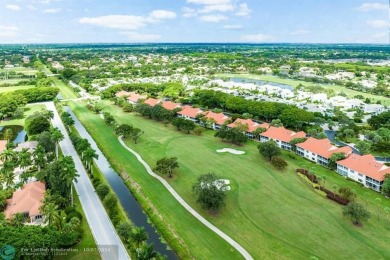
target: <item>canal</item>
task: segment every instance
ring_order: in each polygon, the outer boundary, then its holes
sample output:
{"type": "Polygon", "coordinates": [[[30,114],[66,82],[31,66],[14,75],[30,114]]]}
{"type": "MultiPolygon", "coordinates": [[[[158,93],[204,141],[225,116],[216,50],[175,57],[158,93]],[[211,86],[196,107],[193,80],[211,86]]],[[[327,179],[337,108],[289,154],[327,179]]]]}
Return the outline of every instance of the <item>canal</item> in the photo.
{"type": "Polygon", "coordinates": [[[110,164],[93,139],[69,107],[65,107],[65,110],[70,113],[75,122],[74,126],[77,130],[82,138],[86,138],[99,156],[95,161],[97,165],[106,178],[112,189],[116,194],[123,208],[134,225],[144,227],[149,236],[148,243],[153,243],[156,251],[163,255],[165,255],[171,260],[178,259],[174,252],[168,249],[166,244],[161,242],[160,237],[155,228],[148,222],[148,218],[137,201],[129,190],[120,176],[111,168],[110,164]]]}

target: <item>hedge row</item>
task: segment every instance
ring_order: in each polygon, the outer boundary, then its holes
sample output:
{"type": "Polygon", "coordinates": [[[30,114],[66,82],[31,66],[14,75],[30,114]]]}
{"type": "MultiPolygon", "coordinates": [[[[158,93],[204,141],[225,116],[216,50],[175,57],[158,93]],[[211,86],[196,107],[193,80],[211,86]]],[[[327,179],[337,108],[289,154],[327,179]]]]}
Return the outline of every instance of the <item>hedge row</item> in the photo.
{"type": "Polygon", "coordinates": [[[27,103],[46,101],[52,100],[57,96],[59,92],[59,88],[53,87],[36,87],[38,88],[23,89],[10,92],[6,93],[0,94],[0,98],[4,97],[5,96],[18,96],[22,95],[26,100],[27,103]]]}

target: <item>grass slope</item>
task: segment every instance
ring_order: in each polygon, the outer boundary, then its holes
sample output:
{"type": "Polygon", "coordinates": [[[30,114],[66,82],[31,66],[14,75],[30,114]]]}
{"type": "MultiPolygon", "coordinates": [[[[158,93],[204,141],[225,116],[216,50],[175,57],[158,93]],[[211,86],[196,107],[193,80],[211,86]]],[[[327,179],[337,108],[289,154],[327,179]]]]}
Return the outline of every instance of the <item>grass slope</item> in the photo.
{"type": "Polygon", "coordinates": [[[28,85],[26,86],[20,86],[4,87],[0,87],[0,94],[3,93],[10,92],[18,90],[23,90],[28,89],[36,87],[32,85],[28,85]]]}
{"type": "Polygon", "coordinates": [[[64,100],[65,99],[77,98],[77,96],[69,86],[65,84],[62,80],[60,80],[56,77],[51,77],[54,83],[54,85],[60,89],[60,92],[64,100]]]}
{"type": "MultiPolygon", "coordinates": [[[[388,246],[390,240],[385,218],[382,212],[378,222],[375,216],[361,228],[354,227],[349,220],[343,218],[341,214],[342,207],[328,200],[307,185],[305,181],[294,173],[294,169],[306,165],[318,174],[327,176],[326,187],[331,188],[333,183],[342,186],[349,186],[355,189],[359,195],[358,201],[362,201],[363,196],[368,198],[368,209],[374,213],[378,211],[374,200],[381,195],[350,182],[332,172],[308,162],[301,158],[294,160],[289,158],[289,168],[282,172],[277,171],[259,156],[255,143],[250,142],[241,148],[224,143],[213,137],[213,131],[206,132],[202,137],[183,134],[170,127],[165,127],[161,124],[132,114],[127,114],[105,102],[106,106],[104,110],[113,114],[119,123],[130,123],[146,132],[136,146],[129,142],[129,146],[138,151],[153,168],[157,160],[165,156],[177,156],[180,166],[176,173],[176,177],[169,181],[178,193],[200,213],[243,246],[257,259],[294,258],[307,258],[313,256],[321,258],[371,258],[382,259],[390,257],[388,246]],[[232,181],[232,189],[229,193],[227,205],[218,216],[211,216],[202,210],[195,202],[191,189],[191,185],[199,175],[208,172],[213,172],[232,181]],[[246,155],[219,154],[214,150],[229,147],[245,151],[246,155]]],[[[133,176],[152,201],[188,244],[195,258],[213,257],[222,258],[227,251],[220,238],[214,238],[210,241],[212,234],[206,229],[187,217],[183,210],[155,180],[148,176],[132,155],[123,151],[112,132],[97,115],[90,112],[80,103],[72,103],[73,109],[112,162],[133,176]]],[[[382,198],[380,209],[384,206],[390,206],[389,202],[382,198]]],[[[229,254],[229,260],[239,256],[229,254]]]]}
{"type": "Polygon", "coordinates": [[[353,98],[357,95],[361,95],[372,100],[372,103],[375,103],[380,100],[382,104],[387,106],[390,105],[390,99],[385,97],[362,92],[350,89],[339,85],[321,84],[292,79],[286,79],[271,75],[264,75],[242,74],[217,74],[216,77],[234,77],[246,79],[256,79],[284,84],[290,85],[295,87],[301,84],[305,86],[320,86],[325,88],[329,88],[333,89],[336,93],[343,92],[347,95],[348,98],[353,98]]]}

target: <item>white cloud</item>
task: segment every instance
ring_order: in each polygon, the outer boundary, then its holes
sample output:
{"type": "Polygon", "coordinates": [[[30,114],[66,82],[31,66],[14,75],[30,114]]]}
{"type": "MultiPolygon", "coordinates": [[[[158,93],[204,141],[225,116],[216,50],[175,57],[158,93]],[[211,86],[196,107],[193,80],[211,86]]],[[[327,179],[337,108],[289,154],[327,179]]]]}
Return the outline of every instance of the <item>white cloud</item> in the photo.
{"type": "Polygon", "coordinates": [[[364,11],[381,10],[388,10],[388,8],[389,8],[387,4],[377,3],[364,3],[356,9],[359,9],[357,10],[364,11]]]}
{"type": "Polygon", "coordinates": [[[197,16],[197,12],[196,9],[185,7],[182,8],[183,14],[182,16],[187,18],[189,17],[193,17],[197,16]]]}
{"type": "Polygon", "coordinates": [[[208,15],[200,16],[199,19],[204,22],[210,22],[217,23],[228,19],[229,18],[223,15],[218,14],[216,15],[208,15]]]}
{"type": "Polygon", "coordinates": [[[6,8],[10,10],[17,11],[19,11],[21,9],[20,6],[16,5],[8,4],[10,5],[6,5],[6,8]]]}
{"type": "Polygon", "coordinates": [[[27,7],[26,5],[27,9],[34,11],[38,9],[34,6],[32,5],[27,5],[27,7]]]}
{"type": "Polygon", "coordinates": [[[389,26],[389,21],[383,20],[369,20],[365,22],[370,26],[374,28],[385,28],[389,26]]]}
{"type": "Polygon", "coordinates": [[[47,9],[43,10],[43,13],[54,14],[59,12],[62,10],[59,8],[49,8],[51,9],[47,9]]]}
{"type": "Polygon", "coordinates": [[[240,5],[239,3],[238,10],[235,15],[238,16],[245,17],[249,16],[252,11],[248,6],[246,3],[241,3],[240,5]]]}
{"type": "Polygon", "coordinates": [[[293,31],[289,34],[292,35],[303,35],[310,34],[311,32],[311,31],[303,29],[301,29],[299,30],[293,31]]]}
{"type": "Polygon", "coordinates": [[[153,34],[143,34],[136,32],[122,32],[119,34],[125,35],[127,36],[129,40],[133,41],[142,42],[153,41],[157,40],[161,38],[161,35],[153,34]]]}
{"type": "Polygon", "coordinates": [[[235,6],[234,6],[231,4],[217,4],[215,5],[206,5],[203,9],[199,10],[199,13],[210,13],[215,11],[218,12],[227,12],[235,10],[235,6]]]}
{"type": "Polygon", "coordinates": [[[126,15],[106,15],[108,16],[90,17],[85,17],[78,20],[82,24],[89,24],[98,26],[103,27],[117,29],[124,29],[135,30],[143,27],[146,26],[146,20],[145,18],[140,16],[126,15]]]}
{"type": "Polygon", "coordinates": [[[177,17],[176,13],[171,11],[161,10],[155,10],[151,12],[148,17],[149,19],[156,20],[173,19],[177,17]]]}
{"type": "Polygon", "coordinates": [[[0,37],[13,37],[18,35],[19,28],[15,26],[10,26],[0,25],[0,37]]]}
{"type": "Polygon", "coordinates": [[[230,0],[187,0],[187,3],[203,5],[214,5],[229,4],[233,1],[230,0]]]}
{"type": "Polygon", "coordinates": [[[225,24],[224,29],[231,30],[239,30],[243,28],[243,26],[241,25],[226,25],[225,24]]]}
{"type": "Polygon", "coordinates": [[[170,11],[160,10],[156,10],[151,12],[148,16],[121,15],[112,15],[93,17],[85,17],[79,19],[79,23],[83,24],[87,24],[94,25],[107,28],[117,29],[132,30],[136,30],[146,26],[148,24],[157,23],[163,20],[172,19],[176,18],[176,13],[170,11]]]}
{"type": "Polygon", "coordinates": [[[274,36],[263,34],[250,34],[246,35],[242,35],[241,38],[243,41],[250,42],[270,42],[275,40],[276,38],[274,36]]]}

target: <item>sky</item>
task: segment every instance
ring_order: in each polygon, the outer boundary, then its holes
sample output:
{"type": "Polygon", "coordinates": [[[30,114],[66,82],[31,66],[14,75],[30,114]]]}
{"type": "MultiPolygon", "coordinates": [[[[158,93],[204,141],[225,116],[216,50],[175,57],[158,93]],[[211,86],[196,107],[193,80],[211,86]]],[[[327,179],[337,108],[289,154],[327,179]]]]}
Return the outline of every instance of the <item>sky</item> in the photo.
{"type": "Polygon", "coordinates": [[[0,0],[0,43],[126,43],[149,42],[237,42],[260,43],[276,42],[291,43],[389,43],[389,11],[388,0],[0,0]]]}

